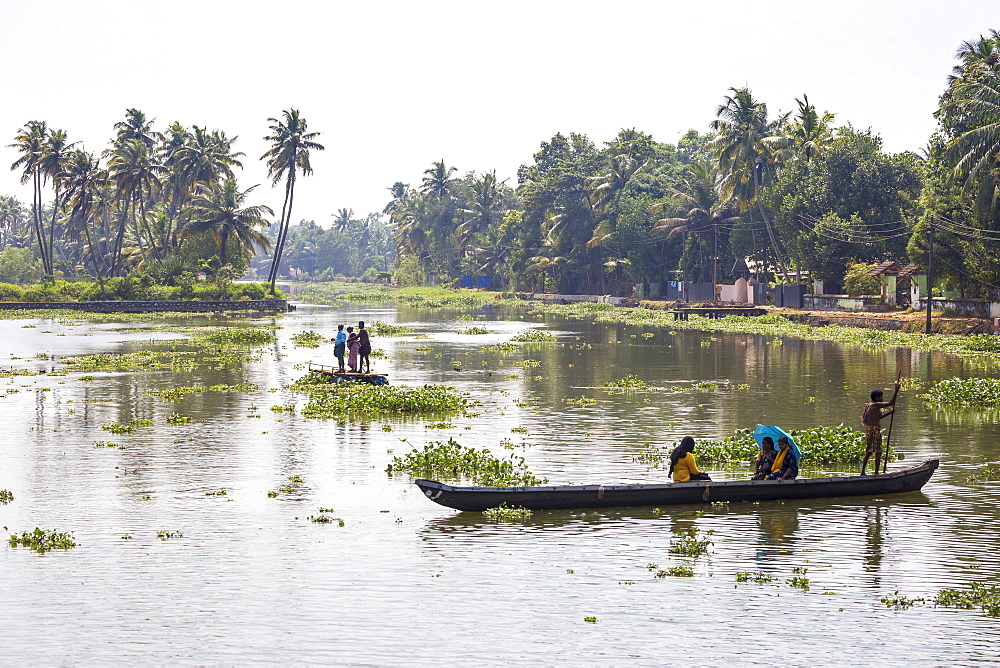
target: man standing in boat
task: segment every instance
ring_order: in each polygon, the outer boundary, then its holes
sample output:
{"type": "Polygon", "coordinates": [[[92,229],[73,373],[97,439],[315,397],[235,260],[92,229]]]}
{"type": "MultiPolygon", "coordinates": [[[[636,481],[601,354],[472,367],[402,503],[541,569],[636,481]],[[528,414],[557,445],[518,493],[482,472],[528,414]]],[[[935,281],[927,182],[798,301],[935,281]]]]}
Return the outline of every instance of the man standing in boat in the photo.
{"type": "Polygon", "coordinates": [[[891,400],[887,402],[882,401],[884,395],[881,390],[872,391],[870,395],[871,401],[867,403],[862,413],[861,420],[865,430],[866,440],[866,451],[863,459],[861,475],[865,475],[867,464],[871,455],[875,453],[875,473],[879,473],[883,454],[880,421],[894,413],[894,407],[901,384],[897,383],[891,400]],[[887,413],[882,412],[882,408],[892,408],[887,413]]]}

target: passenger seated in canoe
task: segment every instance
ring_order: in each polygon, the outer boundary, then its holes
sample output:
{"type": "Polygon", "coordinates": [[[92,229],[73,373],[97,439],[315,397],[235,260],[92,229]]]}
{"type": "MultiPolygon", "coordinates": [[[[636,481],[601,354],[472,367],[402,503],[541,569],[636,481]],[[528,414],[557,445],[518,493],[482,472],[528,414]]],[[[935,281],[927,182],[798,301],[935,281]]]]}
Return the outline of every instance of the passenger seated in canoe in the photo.
{"type": "Polygon", "coordinates": [[[765,480],[772,471],[772,468],[777,452],[774,447],[773,439],[769,436],[765,436],[762,440],[761,445],[761,449],[758,454],[755,463],[755,469],[751,480],[765,480]]]}
{"type": "Polygon", "coordinates": [[[712,480],[707,474],[699,471],[692,453],[696,444],[692,437],[686,436],[670,455],[671,463],[669,473],[675,483],[699,480],[712,480]]]}
{"type": "Polygon", "coordinates": [[[769,480],[779,480],[794,479],[798,474],[798,462],[794,451],[791,449],[789,439],[785,436],[781,436],[778,440],[779,449],[771,468],[772,473],[766,477],[769,480]]]}

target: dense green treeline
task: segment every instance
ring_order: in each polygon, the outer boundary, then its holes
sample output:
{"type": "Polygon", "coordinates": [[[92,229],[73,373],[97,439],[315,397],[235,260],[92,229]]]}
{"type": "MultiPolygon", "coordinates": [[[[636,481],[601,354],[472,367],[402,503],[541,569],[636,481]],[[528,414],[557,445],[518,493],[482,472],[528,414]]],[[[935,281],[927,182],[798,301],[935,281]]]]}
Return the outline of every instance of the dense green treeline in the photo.
{"type": "Polygon", "coordinates": [[[498,183],[493,172],[460,175],[443,160],[433,163],[416,187],[397,181],[386,209],[395,232],[398,277],[413,284],[433,277],[445,282],[464,274],[492,274],[495,287],[573,293],[626,294],[634,284],[677,279],[720,282],[732,280],[734,267],[746,260],[753,271],[789,283],[807,276],[841,285],[851,265],[889,260],[926,266],[929,228],[935,229],[938,284],[968,296],[991,297],[1000,286],[1000,223],[997,205],[1000,189],[1000,34],[994,32],[962,45],[936,114],[940,126],[923,153],[887,154],[877,133],[838,123],[834,114],[820,110],[804,95],[787,114],[775,115],[746,88],[732,88],[717,109],[706,135],[691,129],[676,145],[657,142],[642,130],[624,130],[600,147],[585,135],[560,133],[541,144],[532,161],[519,167],[516,184],[498,183]]]}
{"type": "Polygon", "coordinates": [[[32,201],[28,206],[9,196],[0,197],[0,280],[22,283],[44,280],[50,284],[61,278],[95,278],[102,296],[110,279],[141,275],[150,284],[182,287],[198,274],[209,274],[222,283],[244,274],[255,252],[272,248],[271,291],[291,218],[296,176],[311,174],[309,152],[324,149],[297,110],[286,110],[281,119],[270,118],[269,149],[263,156],[274,185],[284,185],[285,197],[278,223],[270,237],[264,232],[275,213],[269,207],[248,202],[256,185],[242,190],[235,177],[245,155],[234,148],[236,138],[217,130],[174,122],[161,132],[141,110],[127,109],[125,119],[113,125],[114,135],[108,147],[98,155],[69,140],[67,132],[37,120],[26,122],[8,146],[18,154],[10,169],[20,171],[22,183],[31,185],[32,201]]]}
{"type": "Polygon", "coordinates": [[[516,183],[498,179],[494,171],[461,173],[442,158],[415,179],[393,183],[383,211],[362,215],[340,208],[329,227],[305,220],[291,226],[297,179],[311,174],[310,153],[324,149],[296,109],[270,120],[269,149],[263,156],[274,186],[285,188],[280,211],[251,203],[255,187],[238,187],[235,175],[245,157],[223,131],[173,123],[160,132],[141,111],[129,109],[104,152],[92,155],[40,120],[24,124],[9,146],[18,155],[12,166],[33,189],[31,204],[0,196],[0,281],[26,284],[41,278],[91,277],[99,281],[140,273],[165,286],[201,273],[224,280],[250,272],[274,282],[279,275],[310,278],[392,275],[403,284],[449,283],[467,274],[491,275],[497,288],[575,293],[629,294],[634,285],[676,280],[730,282],[737,268],[780,283],[818,278],[836,284],[853,281],[859,264],[889,260],[926,266],[933,231],[935,270],[940,285],[973,297],[993,297],[1000,288],[1000,219],[1000,32],[962,43],[936,112],[938,128],[922,152],[885,153],[878,133],[850,126],[803,95],[786,114],[775,114],[747,88],[731,88],[706,123],[708,134],[690,130],[676,144],[662,143],[639,129],[625,129],[601,145],[578,133],[556,133],[517,172],[516,183]]]}

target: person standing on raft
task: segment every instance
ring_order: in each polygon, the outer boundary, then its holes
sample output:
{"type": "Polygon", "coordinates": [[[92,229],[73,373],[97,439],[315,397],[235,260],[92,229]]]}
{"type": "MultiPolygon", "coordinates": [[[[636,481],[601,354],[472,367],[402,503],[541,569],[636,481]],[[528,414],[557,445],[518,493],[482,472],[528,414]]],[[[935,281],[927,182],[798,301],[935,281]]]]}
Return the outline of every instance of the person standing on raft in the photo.
{"type": "Polygon", "coordinates": [[[369,332],[366,328],[363,320],[358,323],[359,360],[358,371],[364,373],[370,373],[370,363],[369,356],[372,350],[369,336],[369,332]]]}
{"type": "Polygon", "coordinates": [[[335,346],[333,351],[338,363],[340,373],[345,373],[345,354],[347,335],[342,324],[338,324],[338,331],[334,340],[335,346]]]}
{"type": "Polygon", "coordinates": [[[866,438],[866,450],[862,464],[861,475],[865,475],[867,464],[871,455],[875,453],[875,473],[879,473],[883,454],[880,420],[893,414],[898,393],[900,389],[900,384],[896,383],[891,401],[882,401],[884,395],[881,390],[872,391],[870,395],[871,401],[866,404],[861,417],[861,421],[864,426],[866,438]],[[882,408],[892,408],[884,414],[882,408]]]}

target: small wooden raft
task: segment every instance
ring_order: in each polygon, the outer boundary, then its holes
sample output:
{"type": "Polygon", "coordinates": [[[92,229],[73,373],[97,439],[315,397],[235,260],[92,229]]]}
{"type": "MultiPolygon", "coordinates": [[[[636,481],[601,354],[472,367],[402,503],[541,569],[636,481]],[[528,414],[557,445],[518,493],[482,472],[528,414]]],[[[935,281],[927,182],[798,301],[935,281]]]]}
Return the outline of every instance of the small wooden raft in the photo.
{"type": "Polygon", "coordinates": [[[345,371],[340,371],[338,366],[309,363],[308,369],[310,373],[316,373],[328,376],[333,377],[334,382],[342,382],[351,381],[362,382],[374,385],[383,385],[388,384],[388,375],[384,373],[368,373],[345,371]]]}
{"type": "Polygon", "coordinates": [[[695,314],[704,316],[710,319],[717,319],[722,318],[728,315],[753,316],[761,316],[766,314],[767,310],[763,308],[747,307],[683,307],[671,311],[675,320],[688,320],[689,314],[695,314]]]}

